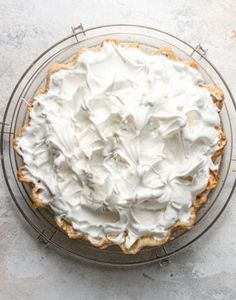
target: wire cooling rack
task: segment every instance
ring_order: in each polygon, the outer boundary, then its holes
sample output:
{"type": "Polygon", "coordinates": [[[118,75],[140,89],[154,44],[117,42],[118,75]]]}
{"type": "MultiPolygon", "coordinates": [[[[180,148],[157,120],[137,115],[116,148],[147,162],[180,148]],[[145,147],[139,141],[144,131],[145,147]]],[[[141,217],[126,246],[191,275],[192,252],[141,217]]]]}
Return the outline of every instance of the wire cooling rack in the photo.
{"type": "Polygon", "coordinates": [[[39,56],[29,67],[22,76],[14,89],[6,107],[3,119],[0,123],[2,127],[1,134],[1,160],[4,177],[11,196],[17,207],[26,220],[35,230],[35,237],[44,245],[48,247],[54,247],[68,254],[94,262],[112,265],[137,265],[157,261],[161,263],[169,261],[169,257],[193,243],[209,229],[216,221],[228,203],[235,187],[236,173],[236,149],[235,144],[236,130],[232,123],[236,118],[235,103],[232,95],[225,81],[221,75],[206,57],[206,49],[200,44],[193,47],[176,37],[157,29],[138,25],[107,25],[88,29],[84,29],[82,23],[81,25],[72,28],[72,34],[52,46],[39,56]],[[16,175],[18,168],[23,164],[22,159],[13,151],[13,137],[26,121],[28,116],[27,104],[39,88],[43,86],[48,68],[55,62],[65,62],[82,47],[87,48],[97,46],[107,37],[115,38],[125,43],[138,42],[147,48],[171,47],[181,59],[193,59],[199,64],[199,70],[206,82],[213,83],[221,87],[225,95],[225,103],[220,115],[228,141],[221,164],[219,185],[209,195],[207,203],[200,209],[196,223],[193,229],[189,231],[177,231],[170,242],[161,247],[144,248],[137,255],[124,255],[116,245],[103,250],[97,249],[85,241],[69,239],[65,233],[56,226],[52,213],[46,209],[34,209],[32,206],[31,191],[29,186],[19,182],[16,175]]]}

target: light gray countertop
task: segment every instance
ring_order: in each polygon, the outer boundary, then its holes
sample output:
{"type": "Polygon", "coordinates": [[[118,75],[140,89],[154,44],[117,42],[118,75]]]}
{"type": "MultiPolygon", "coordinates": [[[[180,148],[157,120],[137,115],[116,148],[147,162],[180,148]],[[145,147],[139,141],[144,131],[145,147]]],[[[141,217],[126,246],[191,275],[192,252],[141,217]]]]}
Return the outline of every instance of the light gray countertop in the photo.
{"type": "MultiPolygon", "coordinates": [[[[2,174],[0,175],[0,299],[117,299],[202,299],[206,300],[217,299],[227,300],[236,299],[236,209],[235,194],[223,214],[213,228],[191,246],[182,252],[171,258],[171,263],[162,266],[155,264],[134,269],[113,269],[84,263],[58,253],[53,249],[45,247],[36,240],[28,225],[17,210],[7,190],[2,174]]],[[[236,28],[236,6],[234,0],[194,0],[164,1],[148,0],[144,1],[132,0],[103,1],[93,0],[50,0],[46,1],[0,0],[0,51],[1,55],[0,66],[0,103],[1,119],[10,94],[19,78],[28,66],[41,52],[60,39],[69,34],[71,25],[76,25],[82,22],[86,28],[98,25],[114,23],[129,23],[153,26],[176,35],[194,46],[200,42],[208,49],[208,57],[221,72],[235,96],[236,94],[235,76],[236,72],[236,38],[232,33],[236,28]]]]}

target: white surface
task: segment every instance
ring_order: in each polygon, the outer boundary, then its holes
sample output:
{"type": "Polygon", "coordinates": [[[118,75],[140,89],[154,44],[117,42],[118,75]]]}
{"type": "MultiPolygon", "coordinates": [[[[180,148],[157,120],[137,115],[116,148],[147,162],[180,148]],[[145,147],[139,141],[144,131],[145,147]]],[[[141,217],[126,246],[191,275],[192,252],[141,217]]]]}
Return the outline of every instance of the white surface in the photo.
{"type": "MultiPolygon", "coordinates": [[[[128,270],[114,270],[86,264],[62,255],[36,241],[32,232],[13,204],[1,175],[0,216],[0,298],[7,299],[153,299],[236,299],[236,204],[233,197],[226,210],[213,228],[192,246],[171,259],[171,263],[161,267],[157,264],[128,270]]],[[[70,26],[82,22],[86,28],[107,23],[137,23],[157,27],[180,37],[194,46],[200,41],[208,50],[208,57],[221,71],[234,94],[236,94],[235,78],[236,56],[236,38],[232,38],[232,32],[236,27],[235,21],[236,9],[235,0],[207,1],[200,0],[184,1],[124,1],[77,1],[73,0],[29,1],[18,0],[4,1],[0,0],[1,17],[0,22],[0,51],[1,55],[0,68],[0,97],[1,95],[0,108],[2,114],[11,92],[20,76],[29,64],[46,48],[61,38],[70,33],[70,26]]]]}

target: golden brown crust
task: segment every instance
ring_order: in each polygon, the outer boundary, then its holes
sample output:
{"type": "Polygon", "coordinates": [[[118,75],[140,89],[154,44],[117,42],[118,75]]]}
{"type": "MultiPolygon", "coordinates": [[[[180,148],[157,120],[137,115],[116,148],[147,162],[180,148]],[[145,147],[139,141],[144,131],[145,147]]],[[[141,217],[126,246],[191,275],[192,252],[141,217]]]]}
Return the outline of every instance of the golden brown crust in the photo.
{"type": "Polygon", "coordinates": [[[174,53],[172,49],[165,47],[161,48],[160,48],[154,51],[154,55],[164,55],[170,59],[173,60],[179,60],[175,53],[174,53]]]}
{"type": "Polygon", "coordinates": [[[224,94],[222,90],[218,87],[216,85],[210,84],[201,84],[201,86],[207,89],[210,93],[212,97],[214,103],[217,107],[220,111],[221,110],[223,105],[224,99],[224,94]]]}
{"type": "MultiPolygon", "coordinates": [[[[157,240],[151,236],[145,236],[138,239],[128,250],[123,244],[119,245],[122,251],[126,254],[135,254],[144,247],[150,247],[163,245],[172,238],[172,233],[178,229],[184,229],[188,230],[192,228],[196,219],[197,210],[206,202],[209,191],[216,187],[219,180],[219,175],[217,171],[210,171],[209,180],[206,190],[199,194],[193,204],[191,210],[192,217],[190,223],[184,223],[178,222],[170,228],[167,235],[162,240],[157,240]]],[[[55,217],[56,222],[60,228],[66,232],[70,238],[75,239],[79,238],[80,239],[89,240],[91,244],[101,249],[103,249],[113,244],[112,241],[107,238],[98,243],[88,238],[87,234],[82,233],[74,230],[71,224],[66,220],[55,217]]],[[[57,64],[50,67],[47,75],[44,89],[40,89],[36,95],[42,94],[47,92],[50,86],[51,75],[56,72],[72,68],[77,62],[82,52],[87,50],[85,49],[80,49],[79,51],[72,59],[69,63],[57,64]]],[[[18,171],[17,175],[19,181],[31,184],[32,186],[32,199],[35,207],[47,207],[40,198],[40,194],[44,191],[36,186],[38,185],[26,176],[25,175],[26,167],[24,164],[18,171]]],[[[212,100],[219,110],[222,108],[224,99],[223,91],[217,86],[210,84],[201,84],[201,87],[206,88],[210,93],[212,97],[212,100]]],[[[194,61],[186,61],[180,60],[170,48],[160,48],[149,54],[154,55],[166,55],[170,60],[180,61],[193,68],[197,69],[199,65],[194,61]]],[[[213,154],[212,159],[214,163],[222,157],[226,143],[226,137],[220,124],[217,129],[219,132],[218,150],[213,154]]],[[[29,116],[28,123],[17,132],[13,141],[14,150],[22,157],[22,151],[18,148],[17,143],[18,138],[22,135],[26,127],[30,126],[31,119],[29,116]]],[[[99,51],[106,40],[113,43],[116,45],[120,45],[119,41],[112,39],[105,39],[101,45],[92,49],[94,51],[99,51]]],[[[134,47],[146,52],[139,43],[134,44],[129,44],[130,47],[134,47]]],[[[28,108],[30,112],[33,106],[34,98],[31,101],[28,108]]]]}
{"type": "Polygon", "coordinates": [[[217,162],[223,154],[224,150],[225,145],[226,147],[227,141],[227,140],[224,132],[222,126],[220,126],[217,128],[219,132],[219,135],[218,147],[217,151],[212,155],[212,159],[213,163],[217,163],[217,162]]]}
{"type": "Polygon", "coordinates": [[[94,241],[93,243],[91,240],[90,241],[87,234],[79,232],[74,230],[71,224],[67,221],[63,219],[61,221],[59,218],[55,218],[57,225],[66,232],[69,238],[73,239],[77,239],[79,238],[88,241],[88,240],[95,246],[101,249],[105,249],[106,248],[110,245],[113,243],[106,238],[105,238],[98,243],[94,241]]]}

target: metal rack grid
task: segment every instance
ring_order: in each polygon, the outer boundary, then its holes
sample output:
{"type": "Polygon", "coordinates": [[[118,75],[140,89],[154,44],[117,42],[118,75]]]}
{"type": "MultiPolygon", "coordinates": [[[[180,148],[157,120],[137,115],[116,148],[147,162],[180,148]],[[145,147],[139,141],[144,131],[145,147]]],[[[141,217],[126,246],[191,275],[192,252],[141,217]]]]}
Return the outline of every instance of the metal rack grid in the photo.
{"type": "Polygon", "coordinates": [[[111,265],[127,266],[149,263],[155,261],[168,262],[170,256],[190,245],[206,232],[217,220],[231,198],[236,183],[236,151],[234,142],[235,128],[232,123],[236,118],[235,103],[232,95],[226,83],[221,75],[205,56],[207,52],[200,43],[195,48],[176,37],[157,29],[138,25],[107,25],[94,28],[86,29],[81,25],[72,28],[72,34],[55,44],[44,52],[32,63],[19,80],[7,104],[2,122],[1,139],[1,159],[4,177],[11,196],[17,207],[26,220],[35,230],[37,239],[45,245],[54,247],[66,253],[94,262],[111,265]],[[69,239],[65,233],[56,226],[51,211],[44,209],[33,209],[32,204],[30,186],[19,182],[16,175],[18,169],[22,164],[21,158],[14,152],[12,142],[14,136],[18,129],[26,122],[28,114],[27,106],[28,102],[36,92],[43,85],[47,70],[55,61],[65,62],[82,47],[94,47],[107,37],[116,38],[123,42],[138,42],[146,47],[151,49],[166,46],[171,47],[180,58],[187,59],[193,59],[198,63],[199,69],[205,81],[214,83],[221,87],[225,94],[225,104],[221,114],[221,118],[228,141],[224,156],[222,160],[220,173],[221,177],[218,187],[210,193],[207,203],[200,209],[195,226],[191,231],[177,231],[170,242],[161,247],[144,248],[137,255],[125,255],[115,246],[102,250],[96,248],[85,241],[69,239]]]}

